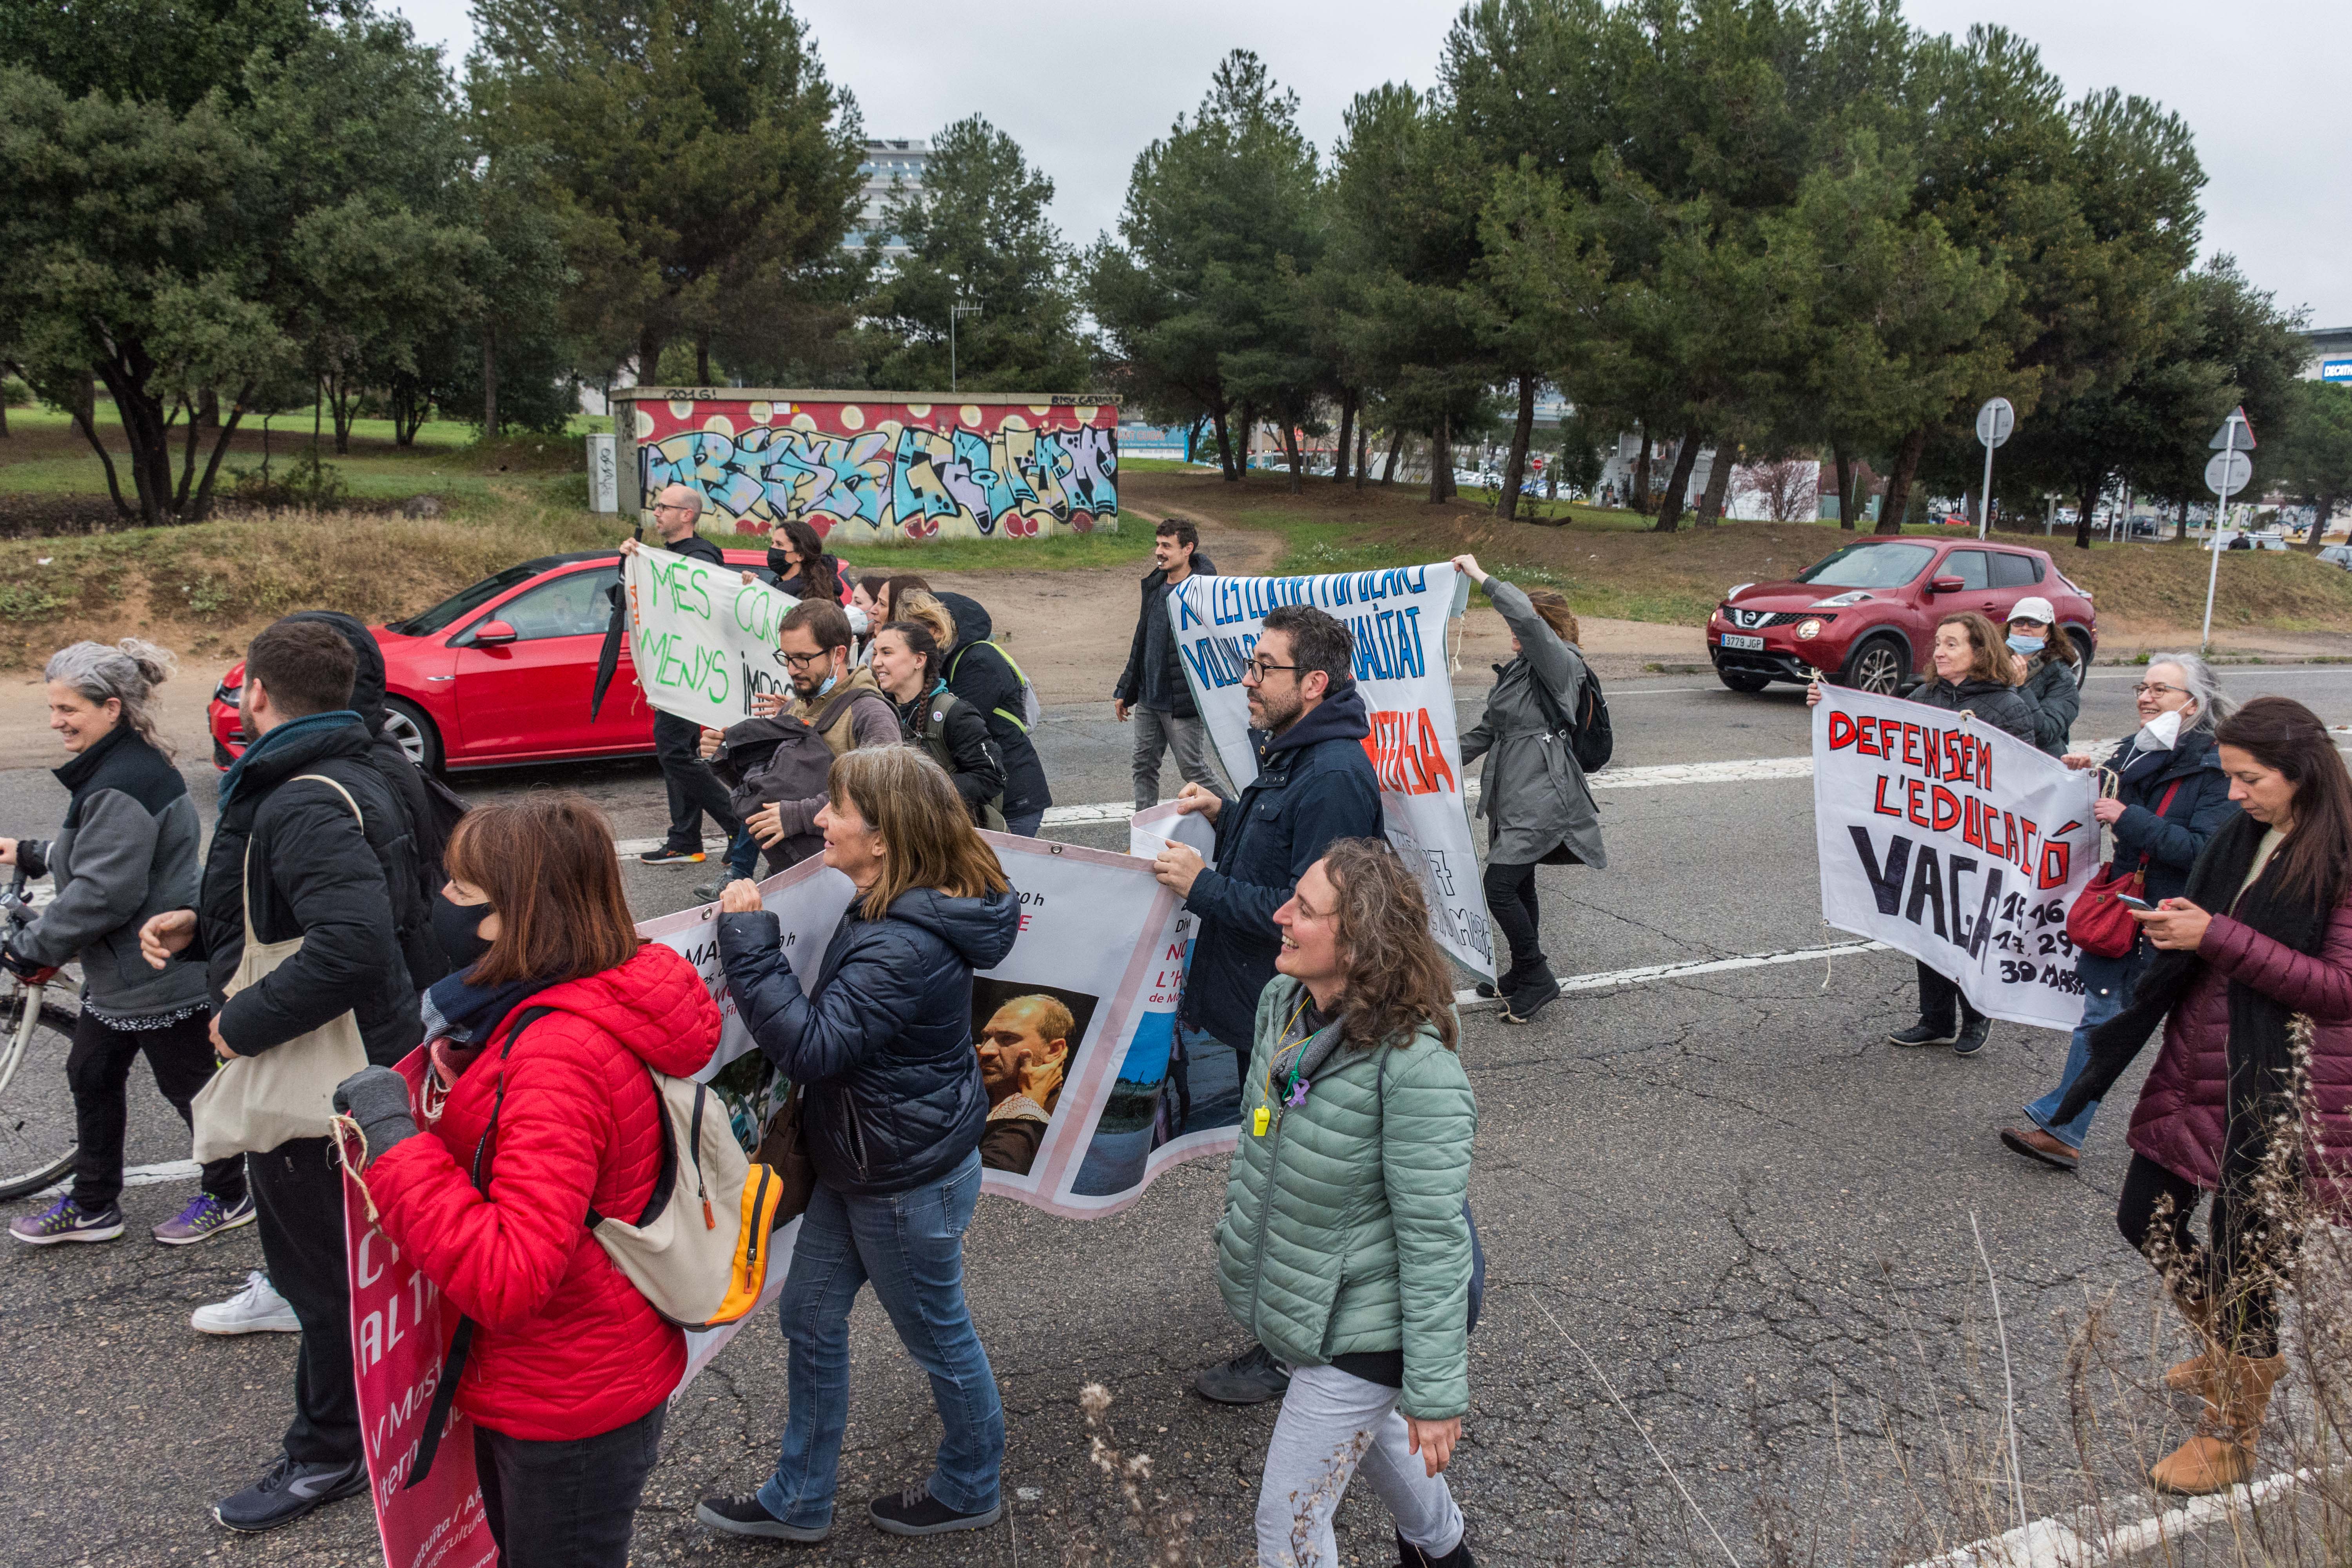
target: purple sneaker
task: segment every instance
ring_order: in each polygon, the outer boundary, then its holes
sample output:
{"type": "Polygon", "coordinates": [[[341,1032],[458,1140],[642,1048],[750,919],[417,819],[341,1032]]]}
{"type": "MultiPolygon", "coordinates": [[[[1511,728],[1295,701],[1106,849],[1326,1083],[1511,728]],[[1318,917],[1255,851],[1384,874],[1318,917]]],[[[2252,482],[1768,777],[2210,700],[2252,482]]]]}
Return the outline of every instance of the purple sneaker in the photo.
{"type": "Polygon", "coordinates": [[[125,1226],[118,1205],[111,1205],[94,1212],[84,1212],[70,1196],[64,1196],[42,1212],[23,1216],[11,1223],[10,1231],[16,1240],[30,1245],[44,1246],[65,1242],[106,1242],[121,1237],[125,1226]]]}
{"type": "Polygon", "coordinates": [[[200,1194],[175,1217],[152,1227],[152,1233],[156,1242],[169,1246],[183,1246],[200,1242],[215,1235],[253,1223],[256,1218],[256,1210],[249,1194],[233,1205],[225,1205],[210,1194],[200,1194]]]}

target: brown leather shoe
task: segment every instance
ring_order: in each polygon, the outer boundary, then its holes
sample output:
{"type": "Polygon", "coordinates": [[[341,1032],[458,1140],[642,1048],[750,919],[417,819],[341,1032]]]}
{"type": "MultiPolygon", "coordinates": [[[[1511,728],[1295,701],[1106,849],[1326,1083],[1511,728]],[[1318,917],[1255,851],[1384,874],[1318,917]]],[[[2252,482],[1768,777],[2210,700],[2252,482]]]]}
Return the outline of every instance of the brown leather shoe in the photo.
{"type": "Polygon", "coordinates": [[[2042,1163],[2068,1172],[2074,1172],[2079,1166],[2080,1153],[2039,1127],[2019,1128],[2011,1127],[2000,1130],[2000,1136],[2005,1145],[2020,1154],[2042,1163]]]}

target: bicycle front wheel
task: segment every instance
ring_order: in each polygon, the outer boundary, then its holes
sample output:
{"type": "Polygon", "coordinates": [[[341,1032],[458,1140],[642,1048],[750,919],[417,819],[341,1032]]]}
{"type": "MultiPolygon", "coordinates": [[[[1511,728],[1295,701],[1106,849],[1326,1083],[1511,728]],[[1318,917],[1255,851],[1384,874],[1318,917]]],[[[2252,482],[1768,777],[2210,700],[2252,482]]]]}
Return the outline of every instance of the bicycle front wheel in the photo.
{"type": "Polygon", "coordinates": [[[41,1002],[39,991],[19,986],[0,998],[0,1201],[20,1197],[51,1184],[70,1168],[76,1146],[75,1112],[66,1068],[75,1019],[64,1007],[41,1002]]]}

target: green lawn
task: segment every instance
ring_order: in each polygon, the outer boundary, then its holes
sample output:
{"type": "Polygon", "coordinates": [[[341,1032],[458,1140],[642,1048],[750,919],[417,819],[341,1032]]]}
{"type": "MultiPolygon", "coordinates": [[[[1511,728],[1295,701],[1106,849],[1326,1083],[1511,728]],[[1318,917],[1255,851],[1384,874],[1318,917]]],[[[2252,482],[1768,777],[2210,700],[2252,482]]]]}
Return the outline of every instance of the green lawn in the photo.
{"type": "Polygon", "coordinates": [[[840,552],[853,572],[927,573],[1024,570],[1055,571],[1112,567],[1140,563],[1150,555],[1154,536],[1149,525],[1132,515],[1123,518],[1120,531],[1059,535],[1036,539],[964,539],[920,541],[892,544],[843,544],[840,552]]]}

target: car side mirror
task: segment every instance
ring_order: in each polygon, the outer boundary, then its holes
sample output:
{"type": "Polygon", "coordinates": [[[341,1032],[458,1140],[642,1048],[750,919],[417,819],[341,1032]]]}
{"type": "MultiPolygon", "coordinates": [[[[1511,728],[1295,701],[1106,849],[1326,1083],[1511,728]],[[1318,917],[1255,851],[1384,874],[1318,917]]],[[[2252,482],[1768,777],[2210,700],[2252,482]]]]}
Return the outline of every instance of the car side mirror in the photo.
{"type": "Polygon", "coordinates": [[[473,642],[475,646],[493,646],[509,644],[518,640],[518,634],[511,625],[502,620],[493,619],[483,624],[474,634],[473,642]]]}
{"type": "Polygon", "coordinates": [[[1956,575],[1945,575],[1933,578],[1929,585],[1932,593],[1955,593],[1964,591],[1965,584],[1963,579],[1956,575]]]}

